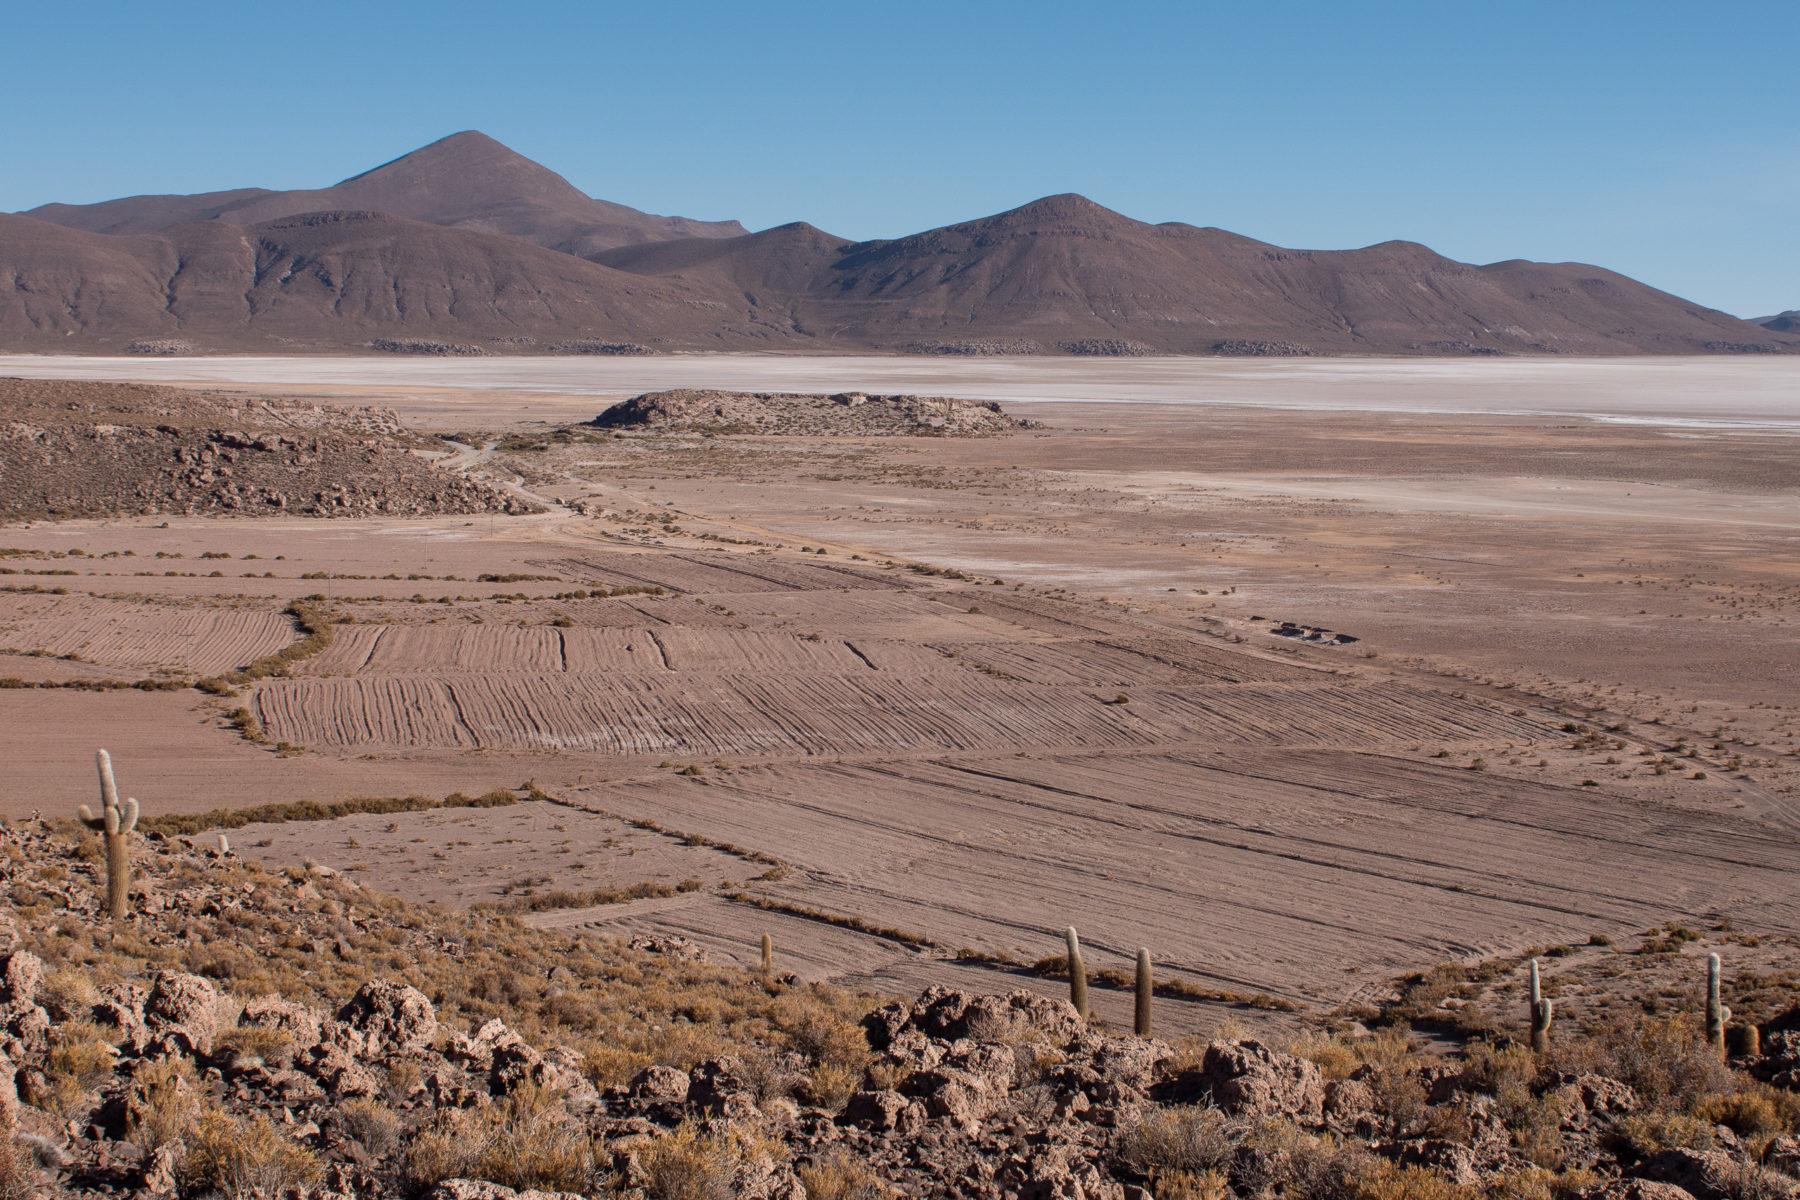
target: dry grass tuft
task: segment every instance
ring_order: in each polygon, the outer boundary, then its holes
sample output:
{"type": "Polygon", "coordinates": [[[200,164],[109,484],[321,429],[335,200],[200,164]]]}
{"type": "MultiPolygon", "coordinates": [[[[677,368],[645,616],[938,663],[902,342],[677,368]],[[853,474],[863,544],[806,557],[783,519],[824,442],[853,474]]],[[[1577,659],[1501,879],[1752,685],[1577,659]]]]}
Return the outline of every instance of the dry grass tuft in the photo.
{"type": "Polygon", "coordinates": [[[455,1110],[439,1114],[435,1124],[414,1134],[408,1147],[406,1169],[410,1183],[423,1192],[450,1178],[475,1178],[518,1189],[588,1193],[603,1189],[603,1147],[563,1106],[560,1092],[525,1084],[501,1102],[474,1112],[455,1110]]]}
{"type": "Polygon", "coordinates": [[[885,1200],[893,1195],[893,1190],[864,1163],[842,1148],[832,1151],[819,1160],[796,1167],[796,1174],[809,1200],[885,1200]]]}
{"type": "Polygon", "coordinates": [[[255,1196],[280,1196],[292,1187],[305,1187],[316,1183],[323,1174],[315,1153],[283,1137],[268,1117],[260,1115],[246,1122],[216,1107],[208,1107],[202,1111],[185,1140],[186,1151],[176,1172],[184,1194],[197,1195],[219,1193],[234,1200],[255,1196]]]}
{"type": "Polygon", "coordinates": [[[172,1057],[140,1064],[126,1095],[127,1115],[126,1126],[128,1139],[148,1155],[165,1145],[186,1140],[201,1115],[200,1091],[190,1059],[172,1057]]]}

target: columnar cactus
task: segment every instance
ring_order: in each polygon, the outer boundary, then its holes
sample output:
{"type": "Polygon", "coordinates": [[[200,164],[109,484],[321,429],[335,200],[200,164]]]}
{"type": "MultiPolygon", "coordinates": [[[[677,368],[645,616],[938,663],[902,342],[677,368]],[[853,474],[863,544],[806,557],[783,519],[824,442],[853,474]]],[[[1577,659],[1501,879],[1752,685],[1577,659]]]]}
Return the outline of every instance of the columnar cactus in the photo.
{"type": "Polygon", "coordinates": [[[1152,1000],[1154,983],[1150,951],[1146,948],[1140,948],[1137,956],[1134,1031],[1138,1037],[1150,1037],[1152,1032],[1152,1000]]]}
{"type": "Polygon", "coordinates": [[[1718,953],[1711,953],[1708,960],[1706,1014],[1706,1026],[1708,1042],[1717,1054],[1723,1056],[1725,1052],[1725,1030],[1732,1011],[1721,1003],[1721,962],[1718,953]]]}
{"type": "Polygon", "coordinates": [[[96,817],[85,803],[79,810],[80,819],[88,828],[103,833],[106,849],[108,875],[107,888],[107,912],[113,920],[122,920],[127,916],[130,875],[129,837],[138,820],[139,808],[136,798],[127,799],[121,806],[108,752],[101,748],[96,756],[102,799],[101,815],[96,817]]]}
{"type": "Polygon", "coordinates": [[[1067,957],[1070,976],[1070,1000],[1084,1022],[1089,1018],[1089,1005],[1087,975],[1080,949],[1080,945],[1076,929],[1071,925],[1066,932],[1067,957]]]}
{"type": "Polygon", "coordinates": [[[774,950],[772,936],[766,932],[762,935],[761,944],[761,969],[763,974],[768,977],[772,977],[774,968],[774,950]]]}
{"type": "Polygon", "coordinates": [[[1550,1031],[1554,1016],[1553,1002],[1542,995],[1539,966],[1536,959],[1532,959],[1530,966],[1530,1000],[1529,1004],[1530,1026],[1530,1044],[1534,1052],[1542,1053],[1548,1050],[1550,1031]]]}

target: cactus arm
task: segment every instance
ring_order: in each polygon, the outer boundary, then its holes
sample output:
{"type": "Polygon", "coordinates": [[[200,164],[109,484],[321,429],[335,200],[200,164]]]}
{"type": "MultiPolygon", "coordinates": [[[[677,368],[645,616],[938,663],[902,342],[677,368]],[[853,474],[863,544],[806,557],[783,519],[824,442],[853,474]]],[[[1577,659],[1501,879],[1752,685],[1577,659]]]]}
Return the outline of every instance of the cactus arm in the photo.
{"type": "Polygon", "coordinates": [[[103,808],[113,808],[118,806],[118,794],[110,757],[106,750],[101,749],[96,752],[96,762],[102,794],[103,808]]]}
{"type": "Polygon", "coordinates": [[[139,808],[138,801],[134,798],[129,798],[123,808],[120,823],[120,833],[129,834],[135,829],[139,815],[139,808]]]}
{"type": "Polygon", "coordinates": [[[78,814],[83,825],[92,830],[98,831],[104,828],[103,818],[96,818],[89,807],[84,804],[79,807],[78,814]]]}

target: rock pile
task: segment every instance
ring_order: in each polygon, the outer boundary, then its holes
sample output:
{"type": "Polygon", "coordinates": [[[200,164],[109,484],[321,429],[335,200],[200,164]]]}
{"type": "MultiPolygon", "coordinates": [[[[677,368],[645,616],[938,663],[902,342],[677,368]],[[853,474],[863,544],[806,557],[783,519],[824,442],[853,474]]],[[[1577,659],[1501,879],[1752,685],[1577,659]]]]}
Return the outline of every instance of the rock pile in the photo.
{"type": "Polygon", "coordinates": [[[644,394],[612,406],[594,418],[594,426],[613,429],[634,428],[664,432],[806,436],[990,436],[1029,427],[1031,423],[1008,417],[997,403],[904,395],[874,395],[852,392],[827,396],[773,393],[750,393],[681,389],[644,394]]]}
{"type": "MultiPolygon", "coordinates": [[[[32,392],[69,386],[6,380],[0,383],[0,519],[80,516],[233,513],[245,515],[388,516],[529,512],[533,507],[508,493],[442,471],[396,444],[397,422],[369,412],[331,415],[313,406],[214,404],[190,395],[160,397],[158,389],[127,389],[99,404],[35,404],[32,392]],[[247,421],[237,429],[222,424],[226,419],[247,421]]],[[[79,385],[84,395],[118,385],[79,385]]]]}

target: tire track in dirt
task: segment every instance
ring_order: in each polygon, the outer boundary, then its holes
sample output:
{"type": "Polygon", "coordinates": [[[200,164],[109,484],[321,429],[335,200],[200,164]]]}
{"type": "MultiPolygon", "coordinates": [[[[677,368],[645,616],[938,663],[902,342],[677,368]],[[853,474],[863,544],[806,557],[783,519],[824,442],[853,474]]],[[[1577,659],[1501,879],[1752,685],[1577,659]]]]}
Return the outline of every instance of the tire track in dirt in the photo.
{"type": "Polygon", "coordinates": [[[1722,816],[1699,842],[1661,837],[1665,815],[1644,806],[1488,777],[1462,780],[1453,768],[1414,768],[1404,787],[1391,762],[1314,750],[1296,775],[1336,773],[1332,790],[1276,779],[1282,752],[1255,752],[1247,774],[1222,765],[1198,772],[1188,756],[1112,753],[1042,759],[754,767],[697,780],[660,778],[610,788],[602,804],[761,848],[801,867],[804,874],[766,890],[792,902],[928,933],[943,946],[965,944],[1031,955],[1054,952],[1054,931],[1073,920],[1103,959],[1128,962],[1138,944],[1151,945],[1161,965],[1227,986],[1331,1002],[1364,987],[1363,980],[1427,962],[1593,932],[1621,933],[1682,913],[1754,912],[1760,929],[1800,930],[1800,908],[1789,884],[1800,848],[1745,821],[1722,816]],[[1369,766],[1377,794],[1366,798],[1354,783],[1369,766]],[[1718,846],[1757,846],[1756,854],[1719,856],[1718,846]],[[1434,808],[1445,782],[1460,800],[1434,808]],[[1470,816],[1469,796],[1496,817],[1470,816]]]}

